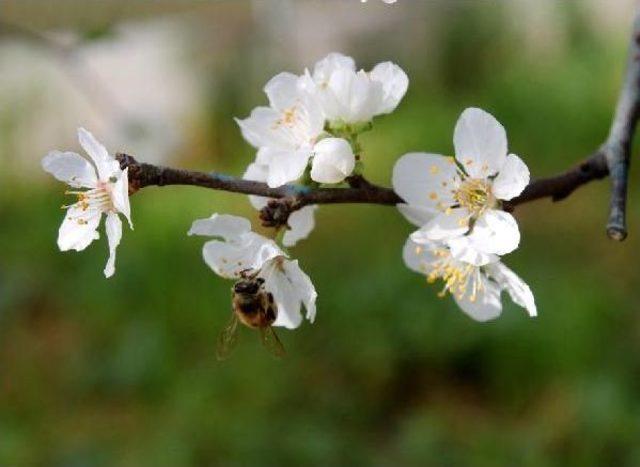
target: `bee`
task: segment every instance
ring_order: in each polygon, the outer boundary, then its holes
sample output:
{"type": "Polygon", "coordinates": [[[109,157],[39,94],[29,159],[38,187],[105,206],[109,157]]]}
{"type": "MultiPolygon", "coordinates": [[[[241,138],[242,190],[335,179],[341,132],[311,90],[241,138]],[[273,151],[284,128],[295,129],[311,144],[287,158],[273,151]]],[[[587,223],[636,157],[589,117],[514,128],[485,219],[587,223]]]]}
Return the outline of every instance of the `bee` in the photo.
{"type": "Polygon", "coordinates": [[[283,345],[272,327],[277,315],[277,308],[273,295],[264,288],[264,278],[256,277],[257,273],[251,275],[246,271],[242,271],[240,279],[232,286],[232,313],[230,321],[220,334],[218,339],[216,357],[220,360],[227,359],[237,344],[238,322],[250,328],[259,330],[262,343],[268,351],[277,357],[283,357],[285,353],[283,345]]]}

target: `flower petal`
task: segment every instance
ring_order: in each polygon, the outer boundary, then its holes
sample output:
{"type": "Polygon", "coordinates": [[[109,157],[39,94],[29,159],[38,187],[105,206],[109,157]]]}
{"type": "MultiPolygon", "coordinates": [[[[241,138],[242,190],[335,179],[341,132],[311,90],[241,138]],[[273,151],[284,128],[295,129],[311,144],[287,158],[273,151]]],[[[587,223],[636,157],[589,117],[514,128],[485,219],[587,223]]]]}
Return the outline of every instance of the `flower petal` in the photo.
{"type": "Polygon", "coordinates": [[[273,295],[277,310],[276,320],[274,321],[273,326],[280,326],[292,329],[299,327],[302,321],[301,306],[301,300],[293,284],[281,268],[279,261],[271,261],[264,266],[259,275],[264,279],[264,288],[273,295]]]}
{"type": "Polygon", "coordinates": [[[468,237],[472,246],[479,251],[488,254],[505,255],[517,249],[520,239],[520,232],[516,220],[511,214],[498,210],[488,210],[476,221],[473,228],[468,237]]]}
{"type": "Polygon", "coordinates": [[[271,78],[264,88],[264,91],[268,98],[271,107],[279,111],[283,111],[298,103],[300,94],[298,83],[300,78],[292,73],[282,72],[271,78]]]}
{"type": "Polygon", "coordinates": [[[453,193],[460,183],[455,162],[453,158],[435,154],[421,153],[409,153],[402,156],[396,163],[393,170],[392,183],[395,192],[409,204],[441,211],[455,204],[453,193]]]}
{"type": "Polygon", "coordinates": [[[267,184],[271,187],[278,187],[297,180],[302,176],[312,153],[312,147],[304,147],[297,150],[287,150],[269,149],[270,157],[269,170],[267,178],[267,184]]]}
{"type": "Polygon", "coordinates": [[[433,241],[439,241],[454,238],[463,235],[468,231],[470,214],[468,210],[464,208],[456,208],[444,213],[440,213],[419,230],[413,233],[411,237],[415,242],[422,243],[433,241]]]}
{"type": "Polygon", "coordinates": [[[95,138],[90,132],[83,128],[78,128],[78,138],[81,145],[85,151],[92,159],[95,163],[99,179],[105,181],[120,171],[120,164],[112,157],[111,157],[105,147],[99,142],[95,138]]]}
{"type": "Polygon", "coordinates": [[[246,141],[256,148],[264,146],[280,146],[288,144],[282,138],[281,134],[273,130],[276,122],[277,122],[280,114],[272,108],[261,106],[253,109],[249,117],[242,119],[235,119],[241,130],[241,132],[246,141]]]}
{"type": "Polygon", "coordinates": [[[446,240],[446,243],[449,248],[454,259],[476,266],[482,266],[499,260],[498,255],[489,254],[479,251],[471,241],[468,235],[458,237],[446,240]]]}
{"type": "Polygon", "coordinates": [[[462,298],[460,298],[454,295],[454,298],[459,307],[468,315],[476,321],[483,322],[497,318],[502,313],[502,305],[500,299],[500,290],[497,285],[489,281],[484,281],[482,290],[478,292],[474,301],[470,300],[468,295],[462,298]]]}
{"type": "Polygon", "coordinates": [[[210,218],[204,219],[199,219],[194,221],[187,235],[200,235],[205,236],[220,237],[230,242],[242,242],[242,237],[251,231],[251,225],[250,221],[242,217],[230,215],[214,213],[210,218]]]}
{"type": "Polygon", "coordinates": [[[319,206],[314,205],[310,206],[307,206],[290,214],[287,222],[290,229],[286,230],[282,242],[285,247],[292,247],[300,240],[307,238],[315,226],[315,212],[318,207],[319,206]]]}
{"type": "Polygon", "coordinates": [[[429,208],[406,204],[397,204],[396,206],[399,211],[410,222],[419,227],[421,227],[428,223],[435,215],[439,214],[439,211],[429,208]]]}
{"type": "Polygon", "coordinates": [[[109,212],[107,215],[105,222],[105,227],[109,248],[109,257],[104,270],[105,277],[110,278],[115,272],[115,268],[116,250],[122,238],[122,223],[117,213],[109,212]]]}
{"type": "MultiPolygon", "coordinates": [[[[268,166],[255,162],[249,165],[243,175],[243,179],[261,182],[266,182],[268,175],[268,166]]],[[[249,200],[254,209],[260,210],[267,205],[269,198],[260,196],[249,195],[249,200]]]]}
{"type": "Polygon", "coordinates": [[[454,133],[454,142],[456,158],[470,176],[474,178],[484,178],[496,174],[504,165],[507,152],[507,139],[504,127],[490,114],[478,108],[468,108],[462,113],[457,122],[454,133]]]}
{"type": "Polygon", "coordinates": [[[207,265],[217,274],[226,278],[238,278],[242,272],[247,270],[256,271],[262,268],[265,263],[271,259],[278,256],[283,256],[284,254],[273,241],[252,232],[244,234],[240,242],[226,242],[215,240],[207,242],[203,247],[203,257],[207,265]]]}
{"type": "Polygon", "coordinates": [[[72,249],[76,251],[84,250],[92,241],[99,238],[99,234],[96,230],[99,224],[102,214],[100,210],[92,209],[85,209],[78,204],[68,207],[65,218],[60,227],[57,242],[58,246],[61,251],[67,251],[72,249]]]}
{"type": "Polygon", "coordinates": [[[537,316],[537,310],[533,294],[529,286],[509,268],[501,262],[497,262],[486,267],[488,274],[500,285],[502,289],[507,291],[514,303],[526,309],[531,317],[537,316]]]}
{"type": "Polygon", "coordinates": [[[383,87],[383,95],[380,106],[377,112],[379,114],[384,114],[392,112],[397,106],[407,91],[409,83],[408,75],[397,65],[391,62],[383,62],[375,66],[369,75],[372,81],[376,81],[381,83],[383,87]]]}
{"type": "Polygon", "coordinates": [[[413,271],[423,274],[427,274],[429,271],[429,265],[438,260],[433,251],[435,244],[431,243],[423,244],[419,244],[408,238],[404,244],[402,256],[406,266],[413,271]]]}
{"type": "Polygon", "coordinates": [[[112,192],[112,201],[114,206],[117,211],[124,215],[128,222],[131,229],[133,229],[130,212],[130,205],[128,189],[129,189],[128,180],[128,168],[127,166],[115,183],[112,192]]]}
{"type": "Polygon", "coordinates": [[[352,58],[339,53],[331,53],[315,64],[313,72],[313,78],[319,86],[326,86],[332,74],[338,70],[347,70],[355,73],[356,67],[355,62],[352,58]]]}
{"type": "Polygon", "coordinates": [[[292,261],[284,261],[282,265],[285,274],[290,281],[297,295],[302,302],[306,310],[306,318],[312,323],[314,322],[316,314],[316,306],[317,292],[309,276],[300,269],[297,259],[292,261]]]}
{"type": "Polygon", "coordinates": [[[51,151],[42,159],[42,168],[51,174],[57,179],[66,183],[73,187],[78,187],[95,188],[97,184],[96,170],[86,159],[75,153],[69,152],[51,151]]]}
{"type": "Polygon", "coordinates": [[[530,173],[528,168],[521,158],[513,154],[507,156],[506,161],[499,173],[493,182],[492,189],[493,194],[499,199],[505,200],[509,200],[519,195],[529,183],[530,179],[530,173]]]}
{"type": "Polygon", "coordinates": [[[346,177],[350,175],[355,167],[355,157],[350,144],[345,140],[341,138],[325,138],[316,144],[313,149],[314,154],[311,171],[311,177],[315,182],[332,184],[342,182],[346,177]]]}

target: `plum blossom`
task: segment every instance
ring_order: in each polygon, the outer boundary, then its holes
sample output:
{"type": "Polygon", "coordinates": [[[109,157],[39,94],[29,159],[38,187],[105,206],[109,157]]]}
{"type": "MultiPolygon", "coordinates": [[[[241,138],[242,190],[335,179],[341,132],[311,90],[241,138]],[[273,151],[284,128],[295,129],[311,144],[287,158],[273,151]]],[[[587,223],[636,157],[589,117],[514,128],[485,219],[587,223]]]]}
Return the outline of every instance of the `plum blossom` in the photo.
{"type": "Polygon", "coordinates": [[[369,73],[362,70],[357,71],[353,58],[337,53],[331,53],[315,64],[313,72],[306,72],[302,85],[319,103],[327,119],[332,123],[359,124],[369,122],[376,116],[390,113],[397,107],[407,90],[409,82],[407,75],[400,67],[390,62],[383,62],[376,65],[369,73]]]}
{"type": "MultiPolygon", "coordinates": [[[[306,92],[303,85],[303,78],[290,73],[279,73],[267,83],[264,90],[269,100],[270,107],[256,107],[246,119],[236,119],[244,137],[248,142],[258,149],[256,162],[267,168],[266,182],[271,187],[276,187],[299,179],[304,173],[311,158],[317,153],[324,154],[328,148],[334,147],[340,150],[329,163],[344,172],[342,178],[331,183],[338,183],[351,173],[356,160],[349,143],[338,138],[327,137],[324,131],[325,121],[324,115],[319,103],[306,92]],[[347,174],[344,169],[351,167],[347,174]]],[[[323,167],[314,171],[322,176],[326,171],[327,162],[323,162],[323,167]]],[[[324,183],[322,179],[317,182],[324,183]]]]}
{"type": "Polygon", "coordinates": [[[122,224],[119,213],[125,217],[132,228],[128,190],[128,169],[121,170],[119,163],[87,130],[80,128],[78,132],[79,143],[92,160],[93,164],[80,155],[73,152],[52,151],[42,159],[42,167],[57,179],[66,183],[75,190],[66,191],[66,194],[77,195],[78,202],[64,207],[67,211],[59,232],[57,241],[60,251],[76,250],[80,252],[100,236],[97,230],[103,214],[106,214],[105,227],[109,248],[109,257],[104,271],[105,277],[111,277],[115,271],[116,249],[122,237],[122,224]]]}
{"type": "MultiPolygon", "coordinates": [[[[287,247],[292,247],[300,240],[307,238],[315,226],[315,212],[318,206],[310,205],[290,213],[287,223],[289,228],[286,230],[282,239],[282,244],[287,247]]],[[[247,180],[265,182],[267,177],[268,169],[266,166],[256,163],[251,163],[242,177],[247,180]]],[[[270,199],[265,197],[253,195],[249,195],[249,200],[251,204],[256,210],[260,210],[266,206],[270,199]]]]}
{"type": "Polygon", "coordinates": [[[535,317],[537,313],[534,297],[529,287],[510,269],[501,262],[497,256],[492,256],[489,263],[478,266],[461,261],[455,258],[446,242],[431,242],[417,243],[410,238],[406,241],[403,251],[403,258],[407,267],[426,276],[428,282],[443,281],[444,286],[439,295],[443,296],[450,293],[460,308],[473,319],[479,321],[488,321],[496,318],[502,313],[501,293],[505,290],[509,295],[513,302],[526,309],[530,317],[535,317]]]}
{"type": "Polygon", "coordinates": [[[306,317],[311,323],[315,319],[317,293],[310,279],[300,268],[297,260],[291,260],[274,242],[252,231],[250,222],[246,219],[238,216],[214,214],[209,218],[196,220],[187,234],[215,237],[217,239],[206,242],[203,248],[203,257],[205,262],[216,274],[229,279],[239,279],[243,273],[249,273],[263,279],[265,289],[273,295],[277,308],[277,315],[273,326],[282,326],[290,329],[297,328],[303,321],[301,309],[303,305],[306,310],[306,317]]]}
{"type": "Polygon", "coordinates": [[[519,195],[529,183],[530,176],[528,168],[518,156],[508,153],[506,133],[501,124],[489,113],[477,108],[468,108],[461,114],[454,131],[455,158],[435,154],[419,153],[409,153],[399,159],[393,170],[393,188],[406,203],[398,205],[399,210],[412,222],[421,228],[410,237],[416,242],[422,244],[464,236],[465,251],[476,250],[474,264],[480,266],[489,262],[490,255],[503,255],[517,249],[520,239],[519,227],[512,215],[501,209],[501,201],[511,199],[519,195]]]}

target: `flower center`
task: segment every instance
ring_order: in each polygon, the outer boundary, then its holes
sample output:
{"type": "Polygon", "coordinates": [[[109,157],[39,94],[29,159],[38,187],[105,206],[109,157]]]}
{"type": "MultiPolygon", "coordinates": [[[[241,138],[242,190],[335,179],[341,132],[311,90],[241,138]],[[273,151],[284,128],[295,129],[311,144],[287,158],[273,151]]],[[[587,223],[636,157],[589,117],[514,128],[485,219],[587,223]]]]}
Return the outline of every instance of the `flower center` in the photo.
{"type": "MultiPolygon", "coordinates": [[[[460,300],[467,298],[470,302],[475,302],[479,293],[484,289],[483,277],[479,267],[469,264],[454,260],[449,250],[445,248],[436,248],[430,252],[438,258],[431,262],[424,264],[428,282],[433,283],[440,278],[444,282],[444,287],[437,295],[442,298],[448,293],[452,294],[460,300]]],[[[418,246],[415,253],[421,254],[423,247],[418,246]]]]}
{"type": "Polygon", "coordinates": [[[115,209],[112,199],[111,190],[111,183],[98,182],[98,187],[84,191],[67,191],[64,193],[77,196],[77,202],[71,205],[62,206],[65,208],[69,208],[73,206],[80,208],[83,212],[89,209],[95,209],[104,212],[114,211],[115,209]]]}
{"type": "Polygon", "coordinates": [[[465,178],[462,182],[454,195],[456,202],[462,207],[467,209],[472,213],[476,215],[480,215],[487,209],[494,207],[496,203],[495,197],[492,194],[490,185],[486,180],[471,178],[465,178]]]}

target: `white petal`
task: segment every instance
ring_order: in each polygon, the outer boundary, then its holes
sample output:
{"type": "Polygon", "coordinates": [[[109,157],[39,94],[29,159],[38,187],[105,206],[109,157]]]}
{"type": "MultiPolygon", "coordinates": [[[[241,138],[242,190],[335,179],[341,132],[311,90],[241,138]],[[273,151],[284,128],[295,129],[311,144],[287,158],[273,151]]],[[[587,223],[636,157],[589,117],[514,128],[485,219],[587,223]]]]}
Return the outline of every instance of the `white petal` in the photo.
{"type": "Polygon", "coordinates": [[[120,171],[120,167],[118,161],[111,157],[105,147],[99,142],[95,138],[90,132],[83,128],[78,128],[78,138],[81,145],[85,151],[92,159],[95,163],[100,180],[105,181],[120,171]]]}
{"type": "Polygon", "coordinates": [[[302,302],[306,310],[306,318],[312,323],[314,322],[316,314],[316,305],[317,293],[315,288],[308,275],[301,270],[297,260],[292,261],[284,261],[282,265],[284,269],[285,274],[290,281],[296,294],[302,302]]]}
{"type": "Polygon", "coordinates": [[[242,217],[230,215],[214,213],[210,218],[204,219],[199,219],[193,222],[192,226],[187,235],[200,235],[205,236],[220,237],[228,241],[235,242],[241,242],[244,235],[251,232],[251,225],[250,221],[242,217]]]}
{"type": "Polygon", "coordinates": [[[430,241],[437,241],[454,238],[463,235],[468,231],[470,214],[468,210],[464,208],[456,208],[436,216],[418,231],[414,232],[411,236],[413,240],[419,243],[424,243],[430,241]]]}
{"type": "Polygon", "coordinates": [[[203,257],[207,265],[217,274],[226,278],[237,278],[241,272],[249,270],[260,270],[266,262],[275,257],[285,255],[273,241],[252,232],[245,234],[239,242],[226,242],[215,240],[210,241],[205,244],[203,248],[203,257]]]}
{"type": "Polygon", "coordinates": [[[531,317],[537,316],[537,310],[533,294],[528,285],[509,268],[501,262],[497,262],[486,267],[488,274],[499,283],[502,289],[507,291],[514,303],[526,309],[531,317]]]}
{"type": "Polygon", "coordinates": [[[428,208],[434,210],[441,210],[455,204],[453,193],[460,183],[457,174],[454,159],[436,154],[418,153],[408,153],[401,157],[396,163],[393,170],[392,183],[395,192],[410,205],[428,208]]]}
{"type": "Polygon", "coordinates": [[[426,274],[430,271],[428,266],[439,259],[433,254],[433,249],[435,248],[435,244],[431,243],[425,244],[419,244],[415,242],[410,238],[408,238],[404,245],[402,254],[404,262],[409,269],[422,274],[426,274]]]}
{"type": "MultiPolygon", "coordinates": [[[[268,166],[254,162],[249,165],[243,175],[243,179],[262,182],[266,182],[268,175],[268,166]]],[[[269,198],[260,196],[249,195],[249,200],[251,204],[256,210],[260,210],[267,205],[269,198]]]]}
{"type": "Polygon", "coordinates": [[[476,266],[482,266],[499,260],[498,255],[489,254],[479,251],[470,240],[469,236],[465,235],[459,237],[453,238],[446,241],[447,246],[450,248],[451,254],[454,259],[476,266]]]}
{"type": "Polygon", "coordinates": [[[57,179],[67,183],[73,187],[77,187],[96,188],[97,180],[95,168],[85,159],[76,153],[70,152],[51,151],[43,158],[42,163],[43,169],[51,174],[57,179]]]}
{"type": "Polygon", "coordinates": [[[300,240],[307,238],[315,226],[315,210],[319,207],[314,205],[312,206],[307,206],[290,214],[287,222],[290,229],[285,232],[282,242],[285,247],[292,247],[300,240]]]}
{"type": "Polygon", "coordinates": [[[348,176],[349,176],[355,167],[355,158],[350,144],[345,140],[341,138],[325,138],[316,144],[313,149],[314,156],[312,161],[311,178],[316,182],[329,184],[342,182],[348,176]]]}
{"type": "Polygon", "coordinates": [[[513,154],[507,156],[506,161],[499,173],[493,182],[492,189],[493,193],[498,199],[509,200],[519,195],[529,183],[530,179],[530,173],[528,168],[521,158],[513,154]]]}
{"type": "Polygon", "coordinates": [[[297,180],[302,176],[312,153],[312,147],[304,147],[298,150],[280,150],[274,149],[270,151],[270,157],[269,170],[267,178],[267,184],[271,187],[278,187],[297,180]]]}
{"type": "Polygon", "coordinates": [[[383,87],[383,96],[380,109],[376,113],[383,114],[392,112],[397,106],[405,94],[408,88],[409,80],[405,72],[398,66],[390,62],[384,62],[376,65],[370,73],[370,77],[373,81],[377,81],[381,83],[383,87]]]}
{"type": "Polygon", "coordinates": [[[275,124],[279,118],[280,113],[275,110],[268,107],[255,107],[248,118],[244,119],[235,119],[241,130],[241,132],[246,141],[257,148],[264,146],[280,146],[288,144],[282,140],[282,136],[274,130],[275,124]]]}
{"type": "Polygon", "coordinates": [[[105,227],[109,248],[109,257],[104,270],[105,277],[110,278],[115,272],[115,268],[116,250],[121,240],[122,234],[122,223],[118,215],[113,212],[109,212],[105,221],[105,227]]]}
{"type": "Polygon", "coordinates": [[[131,229],[133,229],[130,212],[130,206],[128,188],[129,190],[128,179],[128,166],[121,174],[117,181],[114,184],[112,192],[112,201],[114,206],[120,213],[124,215],[128,222],[131,229]]]}
{"type": "Polygon", "coordinates": [[[504,127],[490,114],[478,108],[468,108],[462,113],[457,122],[454,133],[454,142],[456,158],[470,176],[476,178],[485,178],[498,172],[504,164],[507,153],[507,139],[504,127]]]}
{"type": "Polygon", "coordinates": [[[265,85],[264,90],[269,100],[270,106],[279,111],[283,111],[292,106],[299,100],[299,89],[298,85],[299,77],[291,73],[283,72],[275,76],[265,85]]]}
{"type": "Polygon", "coordinates": [[[322,84],[326,85],[333,73],[338,70],[345,70],[355,72],[355,62],[352,58],[339,53],[331,53],[315,64],[313,72],[313,78],[318,84],[322,85],[322,84]]]}
{"type": "Polygon", "coordinates": [[[502,306],[500,299],[500,290],[494,283],[485,280],[483,283],[483,289],[477,293],[476,300],[471,302],[468,295],[462,298],[454,297],[457,304],[464,312],[476,321],[485,322],[496,318],[501,314],[502,306]]]}
{"type": "Polygon", "coordinates": [[[301,301],[295,287],[289,279],[280,268],[276,260],[266,264],[260,273],[260,277],[264,278],[265,281],[264,286],[267,291],[272,293],[277,309],[277,316],[273,326],[280,326],[292,329],[296,328],[302,323],[301,305],[301,301]]]}
{"type": "Polygon", "coordinates": [[[429,208],[421,207],[413,205],[405,204],[397,204],[396,206],[400,213],[410,222],[419,227],[421,227],[428,223],[435,215],[439,214],[439,211],[429,208]]]}
{"type": "Polygon", "coordinates": [[[473,247],[480,251],[488,254],[505,255],[517,249],[520,239],[520,234],[516,220],[511,214],[498,210],[487,210],[475,223],[473,229],[468,237],[473,247]]]}
{"type": "Polygon", "coordinates": [[[60,251],[67,251],[72,249],[78,251],[83,250],[94,240],[100,237],[96,230],[99,224],[102,214],[100,210],[92,209],[84,209],[77,204],[68,208],[65,218],[60,226],[57,243],[60,251]]]}
{"type": "Polygon", "coordinates": [[[327,92],[334,98],[328,101],[329,107],[325,106],[325,111],[329,120],[339,119],[347,123],[358,123],[370,121],[380,107],[383,95],[382,83],[372,81],[364,71],[355,73],[345,69],[339,69],[332,74],[328,84],[327,92]]]}

